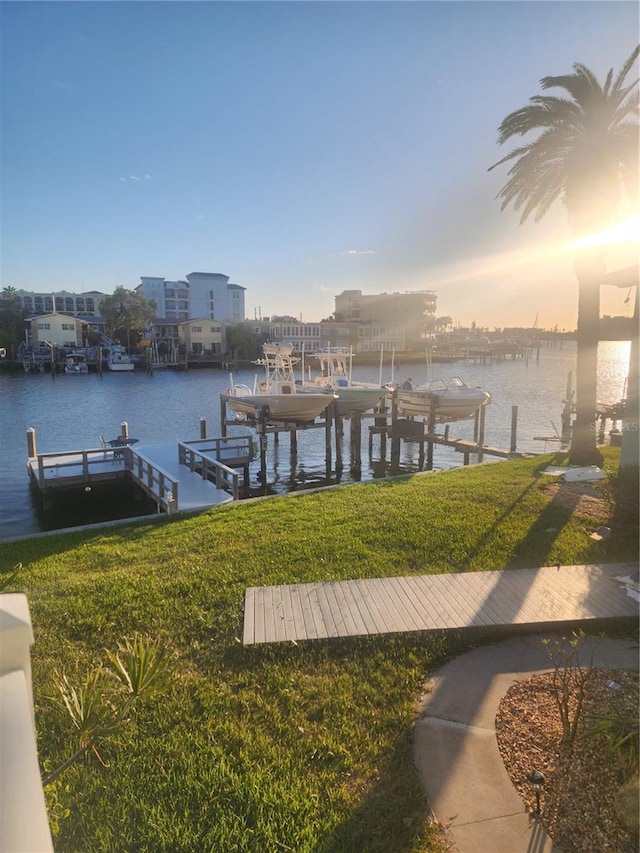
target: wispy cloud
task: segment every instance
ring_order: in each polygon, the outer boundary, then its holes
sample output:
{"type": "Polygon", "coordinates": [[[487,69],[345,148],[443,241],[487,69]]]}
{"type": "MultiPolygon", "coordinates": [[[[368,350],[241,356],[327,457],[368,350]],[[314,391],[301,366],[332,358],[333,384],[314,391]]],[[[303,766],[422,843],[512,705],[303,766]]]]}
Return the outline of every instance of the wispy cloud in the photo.
{"type": "Polygon", "coordinates": [[[344,255],[350,256],[369,255],[373,255],[377,253],[373,250],[366,250],[351,249],[338,253],[344,255]]]}
{"type": "Polygon", "coordinates": [[[131,175],[127,177],[120,177],[120,182],[134,182],[147,181],[151,180],[151,174],[145,174],[141,176],[131,175]]]}

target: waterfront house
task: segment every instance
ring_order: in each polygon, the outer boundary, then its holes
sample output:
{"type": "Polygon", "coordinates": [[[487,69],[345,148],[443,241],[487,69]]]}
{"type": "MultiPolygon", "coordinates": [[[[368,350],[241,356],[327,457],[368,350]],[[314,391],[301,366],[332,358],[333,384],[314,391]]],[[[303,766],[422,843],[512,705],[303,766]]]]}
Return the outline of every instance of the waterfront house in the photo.
{"type": "Polygon", "coordinates": [[[184,345],[187,352],[197,356],[220,355],[226,352],[226,324],[205,317],[203,318],[191,319],[177,324],[178,339],[180,344],[184,345]]]}
{"type": "Polygon", "coordinates": [[[33,349],[40,346],[53,344],[58,347],[69,347],[74,348],[84,346],[83,331],[87,324],[85,319],[54,312],[26,318],[27,327],[25,331],[25,341],[27,349],[33,349]]]}

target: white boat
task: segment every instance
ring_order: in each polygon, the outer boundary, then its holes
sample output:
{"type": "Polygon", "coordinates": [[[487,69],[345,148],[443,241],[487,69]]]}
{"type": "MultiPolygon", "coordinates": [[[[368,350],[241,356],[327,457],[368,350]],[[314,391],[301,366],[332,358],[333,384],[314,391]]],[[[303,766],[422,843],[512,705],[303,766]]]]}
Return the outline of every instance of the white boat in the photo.
{"type": "Polygon", "coordinates": [[[245,385],[235,385],[232,380],[227,394],[220,395],[222,401],[240,417],[249,418],[269,423],[310,423],[323,412],[332,401],[332,396],[326,393],[305,393],[295,380],[292,367],[300,360],[292,357],[293,345],[269,343],[263,345],[264,357],[254,363],[265,367],[265,378],[261,382],[256,379],[253,390],[245,385]]]}
{"type": "Polygon", "coordinates": [[[336,347],[318,351],[312,354],[319,363],[321,373],[317,378],[302,381],[303,390],[307,393],[320,390],[337,395],[336,412],[339,417],[346,417],[355,414],[360,414],[378,407],[387,394],[387,389],[371,383],[359,383],[352,380],[352,365],[353,353],[351,349],[336,347]]]}
{"type": "Polygon", "coordinates": [[[66,374],[88,374],[88,365],[84,354],[72,352],[67,355],[65,359],[64,370],[66,374]]]}
{"type": "Polygon", "coordinates": [[[422,416],[427,418],[431,415],[432,406],[435,406],[435,416],[437,421],[442,422],[461,420],[471,417],[482,407],[488,405],[492,399],[490,393],[480,388],[470,388],[460,377],[454,377],[447,382],[441,381],[428,382],[413,389],[397,388],[396,392],[396,401],[399,415],[406,417],[422,416]]]}
{"type": "Polygon", "coordinates": [[[134,371],[134,364],[127,353],[125,348],[119,344],[112,344],[108,349],[105,364],[108,370],[119,372],[134,371]]]}

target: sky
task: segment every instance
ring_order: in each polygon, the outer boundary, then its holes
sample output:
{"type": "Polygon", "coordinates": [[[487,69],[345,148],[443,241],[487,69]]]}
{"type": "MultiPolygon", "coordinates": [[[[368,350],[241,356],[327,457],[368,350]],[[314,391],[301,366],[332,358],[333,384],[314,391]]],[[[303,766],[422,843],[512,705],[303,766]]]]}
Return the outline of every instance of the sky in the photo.
{"type": "MultiPolygon", "coordinates": [[[[497,145],[497,129],[504,117],[539,93],[542,76],[570,73],[575,61],[589,66],[602,81],[611,66],[617,71],[640,39],[639,4],[615,0],[423,2],[386,1],[192,2],[0,2],[1,119],[0,286],[44,292],[133,289],[144,275],[180,280],[192,271],[221,272],[245,289],[247,318],[287,314],[312,323],[333,314],[335,295],[352,288],[367,294],[435,290],[438,313],[461,325],[576,328],[577,286],[567,245],[571,238],[563,207],[558,203],[541,222],[522,225],[512,208],[501,212],[496,195],[507,179],[506,167],[486,171],[515,145],[497,145]]],[[[601,313],[629,315],[633,303],[622,290],[606,288],[601,313]]],[[[612,249],[607,262],[610,270],[637,261],[638,243],[612,249]]]]}

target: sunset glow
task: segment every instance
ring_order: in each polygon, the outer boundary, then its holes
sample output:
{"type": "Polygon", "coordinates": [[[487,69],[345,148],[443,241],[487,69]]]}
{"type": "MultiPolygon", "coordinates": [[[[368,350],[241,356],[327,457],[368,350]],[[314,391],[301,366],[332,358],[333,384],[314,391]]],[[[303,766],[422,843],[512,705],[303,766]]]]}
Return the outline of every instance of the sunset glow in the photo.
{"type": "Polygon", "coordinates": [[[595,233],[581,238],[570,243],[565,247],[569,250],[601,246],[616,245],[624,243],[640,243],[640,212],[633,216],[611,227],[595,233]]]}

